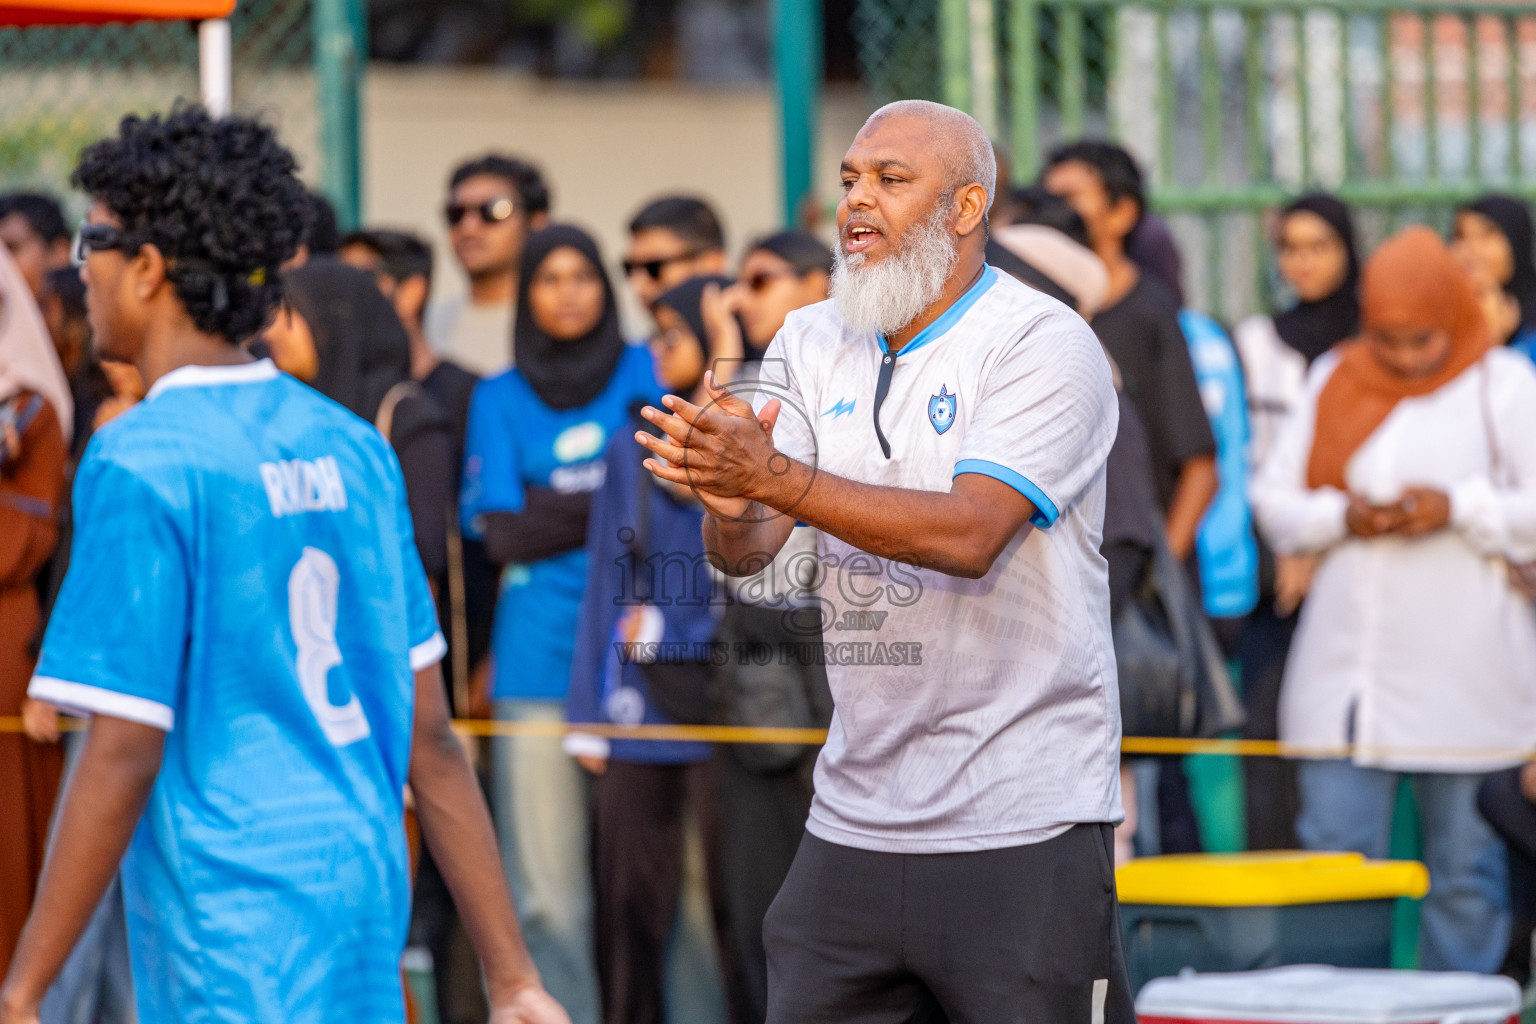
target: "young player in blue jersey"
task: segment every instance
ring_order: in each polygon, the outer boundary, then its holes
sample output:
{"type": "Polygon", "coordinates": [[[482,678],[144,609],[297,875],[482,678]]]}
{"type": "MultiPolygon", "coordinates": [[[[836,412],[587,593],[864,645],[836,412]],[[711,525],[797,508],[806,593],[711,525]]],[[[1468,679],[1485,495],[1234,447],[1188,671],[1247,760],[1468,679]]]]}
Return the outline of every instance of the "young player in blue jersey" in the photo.
{"type": "Polygon", "coordinates": [[[410,908],[402,790],[410,783],[424,833],[482,959],[495,1024],[566,1024],[565,1012],[543,991],[519,932],[484,803],[450,723],[438,664],[445,647],[413,539],[400,472],[387,442],[367,423],[237,347],[266,324],[280,301],[279,267],[299,246],[306,199],[291,158],[265,126],[188,107],[164,117],[124,119],[119,134],[86,150],[74,180],[95,201],[75,247],[87,275],[89,316],[101,355],[136,364],[150,390],[143,402],[95,437],[76,476],[74,559],[51,621],[31,695],[93,716],[83,758],[63,806],[34,909],[0,992],[0,1024],[34,1024],[39,1002],[121,861],[139,1018],[145,1024],[220,1022],[401,1022],[405,1015],[398,963],[410,908]]]}

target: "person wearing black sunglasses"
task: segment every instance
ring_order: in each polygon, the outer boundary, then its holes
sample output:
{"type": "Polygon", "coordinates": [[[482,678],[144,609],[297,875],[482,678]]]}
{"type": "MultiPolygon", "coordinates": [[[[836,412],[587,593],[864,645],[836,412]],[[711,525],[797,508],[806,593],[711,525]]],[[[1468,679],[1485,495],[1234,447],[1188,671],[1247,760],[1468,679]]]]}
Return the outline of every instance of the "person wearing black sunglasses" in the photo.
{"type": "Polygon", "coordinates": [[[742,323],[746,342],[758,352],[764,351],[782,326],[789,312],[828,299],[833,257],[831,247],[814,236],[801,231],[786,231],[760,238],[752,244],[742,261],[732,303],[742,323]]]}
{"type": "Polygon", "coordinates": [[[549,191],[539,170],[523,160],[498,154],[489,154],[460,164],[453,172],[443,213],[454,255],[468,278],[467,294],[430,306],[425,321],[426,338],[437,353],[485,377],[505,370],[513,361],[511,341],[516,288],[524,245],[529,235],[548,223],[549,191]]]}
{"type": "Polygon", "coordinates": [[[695,197],[672,196],[654,200],[639,211],[629,224],[630,246],[623,262],[625,275],[637,298],[649,311],[662,293],[689,279],[704,275],[725,275],[727,268],[723,231],[718,216],[706,202],[695,197]]]}
{"type": "Polygon", "coordinates": [[[410,784],[422,830],[464,916],[483,970],[494,1021],[569,1024],[569,1018],[542,987],[520,933],[482,794],[451,724],[438,663],[446,650],[414,540],[400,467],[378,429],[241,346],[267,327],[285,296],[278,270],[302,244],[308,200],[293,157],[263,123],[178,104],[169,115],[124,116],[116,133],[85,148],[71,182],[92,201],[83,240],[88,315],[100,354],[135,366],[149,389],[143,401],[93,440],[75,476],[73,560],[53,610],[28,695],[91,718],[74,778],[59,809],[34,907],[0,986],[0,1024],[38,1024],[40,1002],[121,867],[138,1020],[225,1019],[289,1023],[406,1018],[399,968],[411,895],[403,793],[410,784]]]}

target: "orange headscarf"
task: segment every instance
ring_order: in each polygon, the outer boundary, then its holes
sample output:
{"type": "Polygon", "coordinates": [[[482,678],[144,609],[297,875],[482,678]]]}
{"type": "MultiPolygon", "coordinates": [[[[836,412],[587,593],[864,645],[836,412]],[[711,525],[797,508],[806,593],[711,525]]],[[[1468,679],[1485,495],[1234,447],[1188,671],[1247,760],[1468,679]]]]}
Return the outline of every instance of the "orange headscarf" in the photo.
{"type": "Polygon", "coordinates": [[[1444,366],[1429,376],[1409,380],[1392,373],[1375,358],[1366,339],[1358,338],[1338,345],[1339,362],[1318,398],[1313,444],[1306,475],[1310,488],[1329,486],[1346,491],[1345,468],[1350,458],[1388,416],[1400,399],[1432,393],[1458,376],[1485,355],[1493,342],[1469,279],[1437,234],[1426,226],[1407,227],[1383,243],[1364,266],[1361,284],[1361,322],[1365,332],[1377,328],[1441,328],[1451,336],[1451,350],[1444,366]]]}

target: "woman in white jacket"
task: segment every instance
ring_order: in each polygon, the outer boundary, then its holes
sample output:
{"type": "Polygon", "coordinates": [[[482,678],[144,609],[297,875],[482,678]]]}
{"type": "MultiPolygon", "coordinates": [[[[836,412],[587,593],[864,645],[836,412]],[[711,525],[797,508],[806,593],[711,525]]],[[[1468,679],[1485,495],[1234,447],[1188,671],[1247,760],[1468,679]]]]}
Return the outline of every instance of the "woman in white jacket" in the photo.
{"type": "Polygon", "coordinates": [[[1397,778],[1407,772],[1415,788],[1433,886],[1422,913],[1422,966],[1492,972],[1500,963],[1507,936],[1506,868],[1502,848],[1475,809],[1475,791],[1485,772],[1516,763],[1536,735],[1536,621],[1530,601],[1512,583],[1512,566],[1536,559],[1536,375],[1528,360],[1492,344],[1469,282],[1437,235],[1417,226],[1392,237],[1367,263],[1362,280],[1362,335],[1315,363],[1303,400],[1282,430],[1251,491],[1258,520],[1270,544],[1281,554],[1316,556],[1317,569],[1285,671],[1280,710],[1280,739],[1310,748],[1314,758],[1301,762],[1298,834],[1307,848],[1353,850],[1378,858],[1387,855],[1397,778]]]}

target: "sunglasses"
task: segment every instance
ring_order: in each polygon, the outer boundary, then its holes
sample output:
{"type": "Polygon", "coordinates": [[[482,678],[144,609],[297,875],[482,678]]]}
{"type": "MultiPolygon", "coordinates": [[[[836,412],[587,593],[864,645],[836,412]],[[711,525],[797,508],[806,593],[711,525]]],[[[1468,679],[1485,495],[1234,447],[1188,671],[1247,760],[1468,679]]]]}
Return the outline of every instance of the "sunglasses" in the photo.
{"type": "Polygon", "coordinates": [[[444,208],[445,219],[450,226],[458,226],[470,212],[474,212],[483,223],[490,224],[503,222],[513,216],[517,211],[517,205],[511,198],[503,197],[475,205],[451,203],[444,208]]]}
{"type": "Polygon", "coordinates": [[[72,264],[77,267],[84,266],[90,252],[118,250],[125,252],[138,247],[129,244],[127,236],[121,229],[108,224],[97,222],[86,222],[81,225],[72,242],[70,254],[72,264]]]}
{"type": "Polygon", "coordinates": [[[794,275],[786,273],[765,272],[756,273],[744,278],[743,282],[752,293],[760,293],[776,281],[789,278],[794,275]]]}
{"type": "Polygon", "coordinates": [[[661,332],[649,340],[652,345],[664,351],[669,351],[686,342],[691,342],[697,344],[697,339],[690,333],[686,333],[675,328],[671,328],[661,332]]]}
{"type": "Polygon", "coordinates": [[[703,250],[693,250],[670,257],[655,260],[641,261],[623,260],[622,267],[626,277],[642,271],[653,281],[658,281],[666,267],[681,261],[696,258],[703,250]]]}

